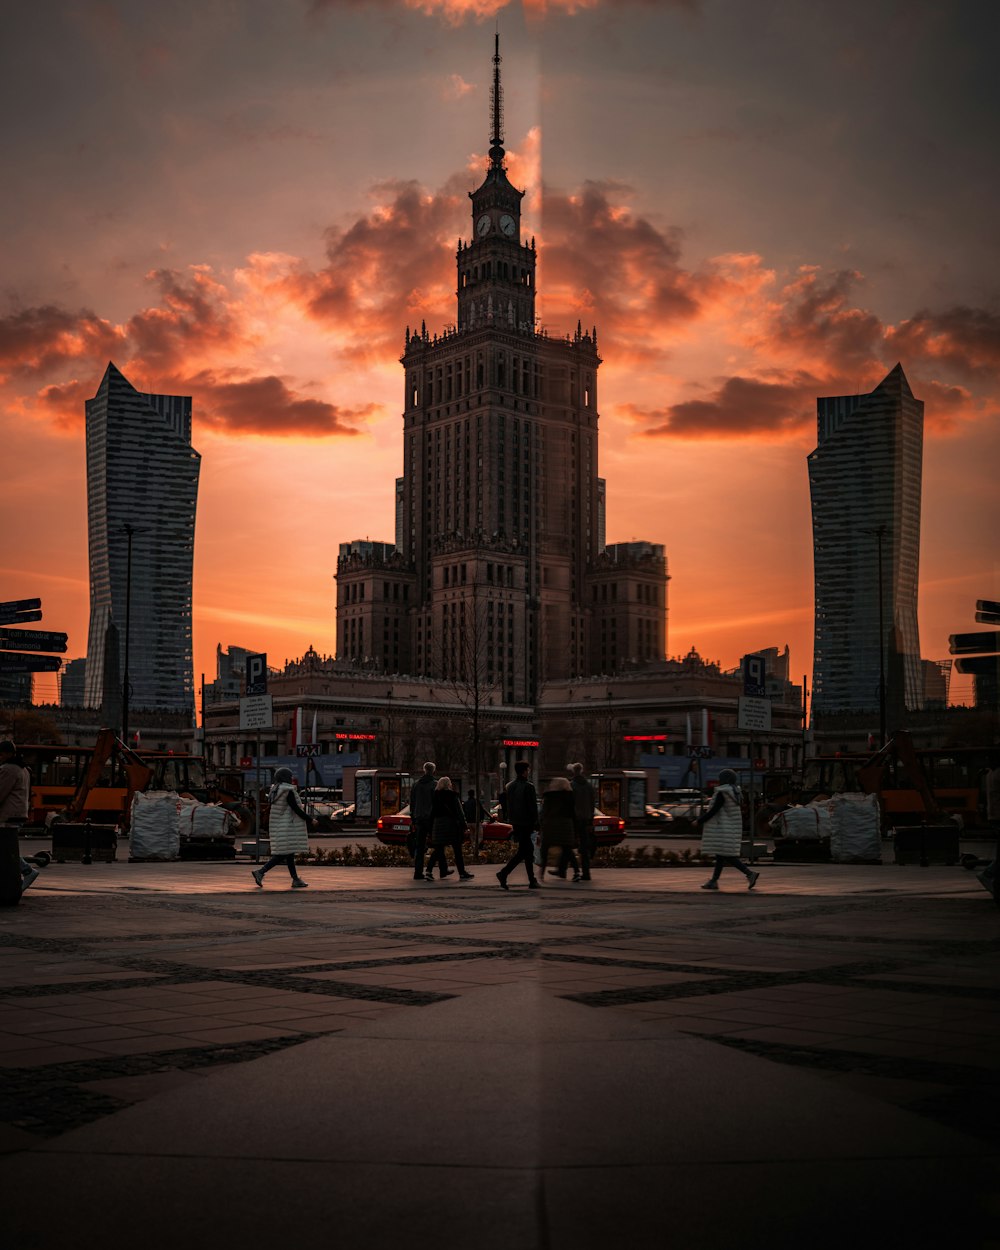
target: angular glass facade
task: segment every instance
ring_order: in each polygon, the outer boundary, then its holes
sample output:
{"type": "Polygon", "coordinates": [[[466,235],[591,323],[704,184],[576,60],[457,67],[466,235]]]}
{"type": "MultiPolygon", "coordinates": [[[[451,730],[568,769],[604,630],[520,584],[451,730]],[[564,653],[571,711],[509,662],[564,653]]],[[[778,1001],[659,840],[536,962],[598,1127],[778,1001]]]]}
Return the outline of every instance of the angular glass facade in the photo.
{"type": "Polygon", "coordinates": [[[922,677],[917,615],[922,471],[923,402],[915,399],[899,363],[872,393],[817,399],[818,445],[808,458],[813,524],[815,595],[813,714],[875,711],[879,708],[880,642],[883,648],[889,713],[922,706],[922,677]],[[881,579],[883,636],[880,641],[879,585],[881,579]],[[879,545],[883,567],[879,576],[879,545]]]}
{"type": "Polygon", "coordinates": [[[201,457],[191,446],[191,397],[138,393],[114,365],[110,363],[94,398],[86,402],[86,428],[90,584],[91,607],[84,697],[87,707],[120,706],[122,665],[108,649],[109,627],[117,633],[117,651],[123,654],[125,641],[128,547],[127,525],[132,531],[129,649],[130,704],[134,708],[193,711],[192,584],[195,520],[201,457]]]}

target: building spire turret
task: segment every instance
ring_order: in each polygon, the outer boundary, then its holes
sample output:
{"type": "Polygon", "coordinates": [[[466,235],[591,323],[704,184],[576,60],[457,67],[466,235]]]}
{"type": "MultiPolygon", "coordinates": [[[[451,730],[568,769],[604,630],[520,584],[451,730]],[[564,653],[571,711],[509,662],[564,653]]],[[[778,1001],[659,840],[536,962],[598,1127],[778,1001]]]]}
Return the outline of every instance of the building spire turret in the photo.
{"type": "Polygon", "coordinates": [[[492,168],[503,168],[503,160],[505,153],[503,146],[503,93],[500,72],[501,57],[499,51],[499,21],[495,37],[495,53],[493,59],[493,82],[491,90],[491,143],[489,154],[492,168]]]}

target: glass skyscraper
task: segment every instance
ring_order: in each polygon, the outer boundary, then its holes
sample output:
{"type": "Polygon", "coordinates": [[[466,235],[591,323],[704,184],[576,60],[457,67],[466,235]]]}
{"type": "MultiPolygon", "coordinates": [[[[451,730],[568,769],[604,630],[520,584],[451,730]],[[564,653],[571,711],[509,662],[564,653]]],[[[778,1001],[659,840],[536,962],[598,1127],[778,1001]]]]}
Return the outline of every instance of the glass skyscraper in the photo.
{"type": "Polygon", "coordinates": [[[109,364],[95,397],[86,403],[86,429],[90,586],[91,606],[85,684],[86,705],[120,709],[125,643],[128,581],[130,585],[129,653],[130,705],[134,708],[182,711],[194,708],[192,637],[192,575],[200,454],[191,447],[191,397],[139,393],[113,364],[109,364]],[[131,579],[127,578],[128,527],[132,528],[131,579]]]}
{"type": "Polygon", "coordinates": [[[881,643],[890,715],[922,706],[921,662],[917,614],[922,472],[923,402],[914,397],[899,363],[870,394],[818,398],[818,445],[808,458],[814,541],[815,623],[812,713],[873,712],[879,707],[881,643]],[[879,584],[883,635],[880,639],[879,584]]]}

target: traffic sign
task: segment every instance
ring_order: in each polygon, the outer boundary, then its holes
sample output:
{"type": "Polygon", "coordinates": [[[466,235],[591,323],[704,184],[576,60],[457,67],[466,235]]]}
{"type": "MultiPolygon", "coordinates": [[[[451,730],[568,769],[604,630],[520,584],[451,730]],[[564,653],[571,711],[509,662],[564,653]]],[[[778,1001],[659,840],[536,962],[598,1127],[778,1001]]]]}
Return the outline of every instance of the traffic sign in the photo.
{"type": "Polygon", "coordinates": [[[62,662],[57,656],[50,656],[30,655],[15,653],[0,653],[0,672],[54,672],[60,669],[62,662]]]}
{"type": "Polygon", "coordinates": [[[240,730],[272,729],[273,725],[273,697],[266,694],[240,698],[240,730]]]}
{"type": "Polygon", "coordinates": [[[771,699],[742,696],[738,701],[738,729],[745,730],[771,731],[771,699]]]}
{"type": "Polygon", "coordinates": [[[950,651],[951,655],[990,654],[1000,651],[1000,632],[985,632],[953,634],[949,637],[950,651]]]}
{"type": "Polygon", "coordinates": [[[955,660],[956,671],[964,675],[983,676],[992,676],[1000,678],[1000,656],[996,655],[979,656],[962,658],[955,660]]]}
{"type": "Polygon", "coordinates": [[[67,634],[34,630],[2,629],[0,633],[0,650],[13,650],[63,652],[67,651],[67,634]]]}
{"type": "Polygon", "coordinates": [[[746,654],[742,660],[742,667],[744,687],[744,696],[762,699],[766,694],[765,673],[765,657],[758,654],[746,654]]]}
{"type": "Polygon", "coordinates": [[[306,757],[317,757],[321,754],[319,743],[311,744],[296,744],[296,756],[301,758],[306,757]]]}
{"type": "Polygon", "coordinates": [[[976,623],[993,624],[1000,624],[1000,602],[996,601],[982,600],[978,600],[976,604],[976,623]]]}
{"type": "Polygon", "coordinates": [[[246,656],[246,696],[262,696],[267,694],[267,660],[266,653],[253,653],[246,656]]]}

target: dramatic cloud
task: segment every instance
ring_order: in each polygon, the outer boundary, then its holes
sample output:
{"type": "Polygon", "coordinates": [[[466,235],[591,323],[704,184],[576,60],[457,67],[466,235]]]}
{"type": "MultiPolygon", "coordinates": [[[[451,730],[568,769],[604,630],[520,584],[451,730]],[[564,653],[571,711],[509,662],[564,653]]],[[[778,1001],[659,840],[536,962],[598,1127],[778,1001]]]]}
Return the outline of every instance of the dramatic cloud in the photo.
{"type": "Polygon", "coordinates": [[[567,325],[579,317],[596,320],[603,337],[623,352],[639,357],[674,324],[690,321],[700,313],[699,280],[680,266],[680,233],[660,230],[621,203],[629,188],[609,182],[587,182],[578,193],[570,194],[546,190],[543,194],[544,239],[541,254],[542,275],[539,281],[545,321],[567,325]]]}
{"type": "MultiPolygon", "coordinates": [[[[565,334],[580,320],[598,327],[603,351],[615,370],[615,410],[647,437],[811,439],[816,397],[874,386],[898,358],[927,408],[927,431],[945,432],[997,410],[990,386],[1000,364],[1000,315],[971,307],[924,311],[892,328],[860,303],[863,275],[806,265],[784,279],[755,254],[726,254],[691,268],[684,265],[681,234],[633,211],[625,185],[589,182],[573,193],[539,189],[540,135],[533,130],[510,160],[512,181],[529,189],[524,204],[525,238],[539,220],[540,314],[550,333],[565,334]],[[710,386],[675,377],[672,366],[683,352],[697,351],[705,377],[722,372],[710,386]]],[[[454,321],[455,238],[468,236],[468,188],[480,179],[486,158],[478,156],[433,192],[410,180],[374,186],[370,209],[325,233],[326,264],[313,269],[299,256],[257,253],[230,275],[201,264],[147,274],[155,299],[118,326],[90,311],[72,312],[52,305],[13,312],[0,320],[0,377],[45,383],[33,397],[16,396],[18,410],[39,413],[59,428],[75,428],[109,358],[140,388],[193,395],[199,420],[220,433],[323,438],[353,433],[380,409],[373,403],[344,407],[282,368],[288,344],[296,361],[310,360],[305,376],[322,376],[331,357],[356,369],[382,370],[401,351],[404,326],[438,332],[454,321]]]]}
{"type": "Polygon", "coordinates": [[[0,321],[0,362],[7,359],[15,376],[36,376],[71,364],[78,376],[58,380],[43,387],[31,398],[20,396],[17,407],[26,412],[36,411],[60,430],[77,430],[83,421],[84,403],[94,394],[109,358],[114,360],[137,389],[194,396],[196,421],[222,432],[283,437],[322,437],[356,433],[355,424],[377,411],[373,404],[347,409],[323,399],[299,393],[286,379],[267,369],[257,373],[246,362],[268,354],[272,345],[264,342],[241,299],[205,265],[182,271],[162,269],[147,276],[157,293],[157,303],[132,315],[124,326],[112,326],[89,313],[75,314],[52,306],[20,312],[0,321]],[[81,367],[89,367],[90,381],[79,377],[81,367]]]}
{"type": "Polygon", "coordinates": [[[46,306],[21,310],[0,318],[0,381],[6,381],[12,377],[43,376],[71,361],[109,357],[121,347],[122,331],[89,311],[74,312],[51,305],[46,306]]]}
{"type": "Polygon", "coordinates": [[[351,423],[374,413],[375,405],[369,404],[357,409],[341,409],[327,401],[299,396],[289,388],[284,380],[275,376],[252,377],[239,380],[220,380],[209,374],[201,374],[189,382],[197,405],[199,423],[230,434],[253,434],[274,437],[324,437],[332,435],[352,435],[359,432],[351,423]]]}
{"type": "Polygon", "coordinates": [[[948,365],[965,377],[997,377],[1000,372],[1000,312],[959,305],[939,313],[920,311],[912,318],[904,321],[889,334],[889,341],[895,351],[903,356],[913,354],[948,365]]]}
{"type": "Polygon", "coordinates": [[[374,190],[378,201],[373,209],[346,228],[331,228],[326,235],[327,264],[317,272],[296,261],[282,271],[270,262],[266,275],[249,278],[263,291],[289,299],[304,308],[311,318],[341,335],[340,348],[359,359],[382,359],[389,351],[401,349],[404,325],[418,326],[424,318],[434,328],[454,318],[455,248],[457,232],[463,227],[461,178],[437,193],[429,193],[413,181],[384,183],[374,190]]]}
{"type": "MultiPolygon", "coordinates": [[[[375,0],[384,7],[398,7],[441,18],[450,25],[459,25],[467,19],[478,21],[491,20],[498,13],[510,5],[514,0],[375,0]]],[[[520,0],[527,18],[543,18],[549,15],[572,15],[583,11],[601,8],[622,9],[629,7],[652,7],[658,4],[689,11],[697,11],[700,0],[520,0]]],[[[338,8],[356,8],[364,4],[371,4],[373,0],[313,0],[312,11],[317,12],[338,8]]]]}
{"type": "Polygon", "coordinates": [[[643,409],[631,404],[624,404],[621,410],[625,416],[646,426],[643,432],[649,436],[669,436],[687,439],[773,436],[789,432],[799,434],[806,422],[813,424],[818,383],[814,377],[803,376],[790,381],[768,382],[749,377],[735,376],[727,379],[708,397],[684,401],[660,411],[643,409]]]}

